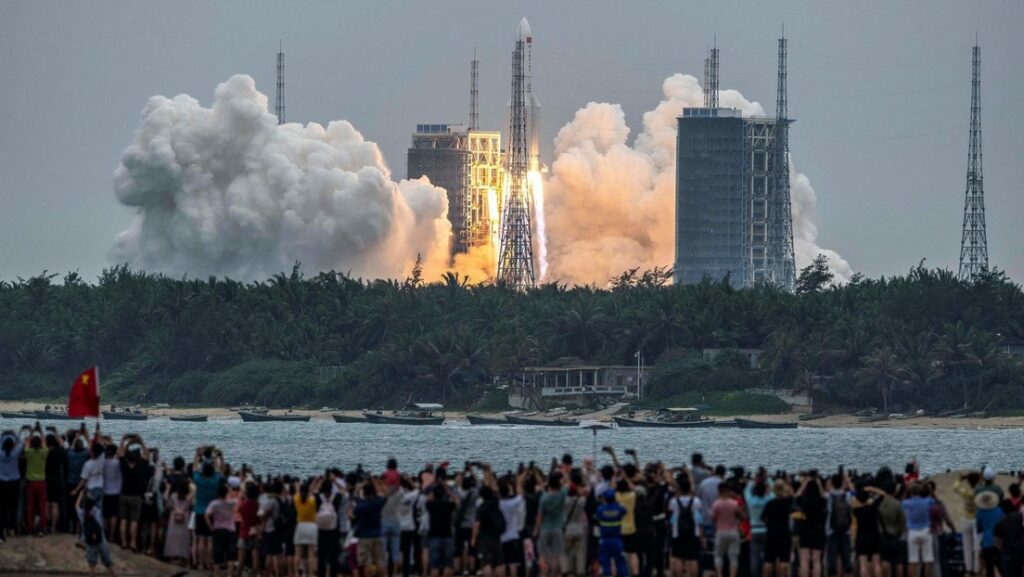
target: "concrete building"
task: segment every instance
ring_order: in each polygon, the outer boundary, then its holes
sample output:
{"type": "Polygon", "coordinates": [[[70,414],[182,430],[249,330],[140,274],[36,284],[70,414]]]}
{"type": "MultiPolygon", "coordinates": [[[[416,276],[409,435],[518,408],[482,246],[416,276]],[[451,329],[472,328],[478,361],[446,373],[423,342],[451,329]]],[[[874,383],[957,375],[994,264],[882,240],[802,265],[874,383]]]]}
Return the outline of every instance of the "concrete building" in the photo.
{"type": "Polygon", "coordinates": [[[433,185],[442,187],[447,191],[449,211],[448,218],[452,225],[451,255],[467,252],[470,247],[488,244],[496,245],[504,171],[502,167],[501,134],[496,131],[472,131],[455,124],[418,124],[407,157],[407,177],[413,179],[427,176],[433,185]]]}
{"type": "Polygon", "coordinates": [[[612,401],[624,398],[637,398],[641,393],[642,381],[647,379],[649,370],[646,366],[638,372],[637,366],[591,365],[525,368],[521,377],[509,386],[509,405],[518,408],[543,408],[556,405],[572,405],[587,406],[598,400],[612,401]]]}

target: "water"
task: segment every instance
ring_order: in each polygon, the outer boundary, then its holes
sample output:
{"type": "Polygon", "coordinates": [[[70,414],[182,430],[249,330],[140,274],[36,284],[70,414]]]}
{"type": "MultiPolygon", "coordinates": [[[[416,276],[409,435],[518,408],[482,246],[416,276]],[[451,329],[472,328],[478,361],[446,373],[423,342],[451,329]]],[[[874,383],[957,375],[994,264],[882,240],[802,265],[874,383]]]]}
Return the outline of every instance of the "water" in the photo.
{"type": "MultiPolygon", "coordinates": [[[[577,459],[599,453],[599,462],[605,461],[599,447],[610,444],[620,452],[630,447],[637,450],[641,461],[661,460],[673,467],[687,462],[692,452],[702,452],[708,462],[796,470],[814,467],[831,471],[837,464],[868,471],[884,465],[900,468],[915,456],[926,473],[990,464],[998,470],[1024,470],[1024,455],[1019,451],[1024,437],[1019,429],[947,429],[807,428],[776,430],[710,428],[688,429],[647,429],[629,428],[599,431],[595,438],[590,431],[568,427],[474,426],[463,423],[421,427],[393,425],[341,424],[319,419],[304,423],[286,422],[245,423],[238,420],[212,420],[206,423],[173,422],[157,418],[145,422],[103,421],[103,431],[118,440],[125,432],[140,433],[150,447],[160,447],[164,461],[180,454],[190,461],[198,445],[213,444],[220,448],[233,465],[247,463],[264,473],[317,474],[330,465],[348,470],[361,463],[373,470],[381,469],[386,458],[394,456],[406,470],[446,460],[460,467],[464,461],[485,461],[502,471],[532,460],[544,466],[553,458],[570,451],[577,459]]],[[[74,426],[73,422],[49,422],[61,429],[74,426]]],[[[24,422],[6,420],[0,427],[20,426],[24,422]]]]}

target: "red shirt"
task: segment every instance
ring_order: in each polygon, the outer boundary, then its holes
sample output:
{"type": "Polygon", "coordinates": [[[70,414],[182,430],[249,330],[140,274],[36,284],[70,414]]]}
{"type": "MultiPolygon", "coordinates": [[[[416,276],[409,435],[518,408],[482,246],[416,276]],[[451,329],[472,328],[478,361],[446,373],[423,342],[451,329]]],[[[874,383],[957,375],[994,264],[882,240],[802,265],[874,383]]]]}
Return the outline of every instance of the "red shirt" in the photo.
{"type": "Polygon", "coordinates": [[[401,476],[398,470],[394,469],[386,469],[382,475],[383,480],[388,486],[397,487],[400,485],[401,476]]]}
{"type": "Polygon", "coordinates": [[[249,537],[250,529],[259,525],[260,521],[258,515],[258,500],[243,499],[237,506],[236,512],[240,520],[239,537],[244,539],[249,537]]]}

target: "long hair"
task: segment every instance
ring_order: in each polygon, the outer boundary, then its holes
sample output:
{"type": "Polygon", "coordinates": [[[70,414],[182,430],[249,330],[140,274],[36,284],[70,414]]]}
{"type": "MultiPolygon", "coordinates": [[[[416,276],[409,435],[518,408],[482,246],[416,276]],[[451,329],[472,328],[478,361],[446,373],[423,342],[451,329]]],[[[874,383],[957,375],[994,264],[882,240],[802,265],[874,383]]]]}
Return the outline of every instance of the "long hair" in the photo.
{"type": "Polygon", "coordinates": [[[5,457],[10,457],[11,454],[15,446],[15,442],[13,438],[7,435],[3,440],[2,447],[5,457]]]}

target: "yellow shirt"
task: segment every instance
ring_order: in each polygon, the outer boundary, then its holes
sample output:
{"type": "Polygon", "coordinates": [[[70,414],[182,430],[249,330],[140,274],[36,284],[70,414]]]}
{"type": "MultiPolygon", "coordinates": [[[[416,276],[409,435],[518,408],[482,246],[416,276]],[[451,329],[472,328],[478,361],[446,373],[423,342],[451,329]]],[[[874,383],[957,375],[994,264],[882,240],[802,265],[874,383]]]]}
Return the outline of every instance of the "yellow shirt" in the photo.
{"type": "Polygon", "coordinates": [[[620,505],[626,509],[626,513],[622,520],[621,531],[623,536],[636,534],[635,517],[635,510],[637,494],[633,491],[621,492],[616,493],[616,500],[620,505]]]}
{"type": "Polygon", "coordinates": [[[293,500],[294,506],[296,510],[296,519],[298,523],[306,522],[311,523],[315,523],[317,510],[315,496],[309,495],[306,501],[302,503],[301,495],[294,495],[293,500]]]}

